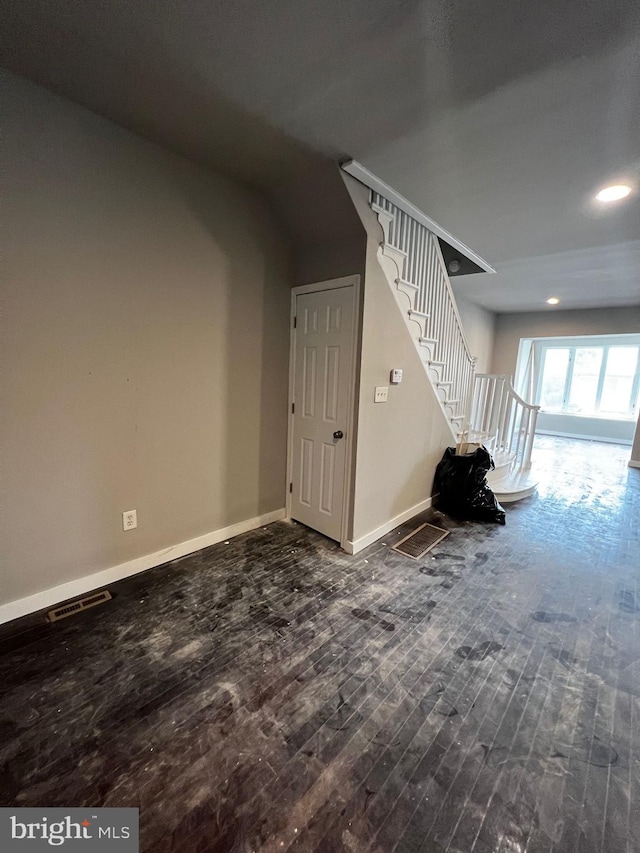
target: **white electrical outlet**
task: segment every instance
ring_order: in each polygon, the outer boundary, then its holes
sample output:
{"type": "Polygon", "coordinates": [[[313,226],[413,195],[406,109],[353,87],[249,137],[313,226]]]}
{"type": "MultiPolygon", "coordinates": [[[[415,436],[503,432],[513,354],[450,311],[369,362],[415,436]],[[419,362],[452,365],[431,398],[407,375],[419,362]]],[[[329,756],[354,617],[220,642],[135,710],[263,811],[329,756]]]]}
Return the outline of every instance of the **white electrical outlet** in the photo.
{"type": "Polygon", "coordinates": [[[388,386],[377,386],[375,389],[374,403],[380,403],[387,402],[388,394],[388,386]]]}
{"type": "Polygon", "coordinates": [[[130,510],[122,513],[123,526],[123,530],[126,531],[133,529],[137,527],[137,510],[130,510]]]}

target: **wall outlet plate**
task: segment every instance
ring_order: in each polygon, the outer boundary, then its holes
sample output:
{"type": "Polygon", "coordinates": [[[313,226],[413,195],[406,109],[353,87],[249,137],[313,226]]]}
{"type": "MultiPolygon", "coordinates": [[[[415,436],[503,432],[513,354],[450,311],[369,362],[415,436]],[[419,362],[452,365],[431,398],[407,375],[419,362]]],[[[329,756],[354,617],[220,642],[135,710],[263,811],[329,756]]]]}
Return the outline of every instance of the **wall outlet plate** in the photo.
{"type": "Polygon", "coordinates": [[[133,529],[137,527],[137,510],[130,510],[122,512],[123,530],[126,531],[133,529]]]}
{"type": "Polygon", "coordinates": [[[380,403],[387,402],[388,394],[388,386],[377,386],[375,389],[374,403],[380,403]]]}

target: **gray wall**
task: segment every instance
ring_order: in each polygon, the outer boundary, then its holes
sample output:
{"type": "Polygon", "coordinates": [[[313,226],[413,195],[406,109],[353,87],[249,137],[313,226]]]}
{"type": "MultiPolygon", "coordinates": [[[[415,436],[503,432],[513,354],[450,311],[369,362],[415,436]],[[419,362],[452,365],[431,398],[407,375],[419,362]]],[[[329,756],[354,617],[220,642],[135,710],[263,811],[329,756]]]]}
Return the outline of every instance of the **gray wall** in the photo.
{"type": "Polygon", "coordinates": [[[495,340],[492,362],[492,372],[498,373],[515,374],[519,343],[522,338],[636,333],[640,332],[640,306],[638,307],[539,312],[506,314],[499,314],[496,319],[495,340]]]}
{"type": "MultiPolygon", "coordinates": [[[[495,339],[495,332],[496,316],[490,311],[455,294],[457,304],[465,335],[471,354],[477,357],[476,373],[490,373],[491,362],[495,339]]],[[[454,284],[454,294],[456,289],[454,284]]]]}
{"type": "Polygon", "coordinates": [[[310,156],[304,168],[299,170],[290,180],[279,182],[269,193],[273,206],[289,237],[293,254],[293,285],[304,285],[351,275],[364,275],[367,235],[346,188],[338,165],[320,156],[310,156]]]}
{"type": "Polygon", "coordinates": [[[2,439],[3,515],[0,603],[10,601],[279,508],[285,505],[285,471],[289,304],[291,280],[288,250],[263,199],[244,188],[175,157],[77,106],[18,78],[4,76],[4,277],[2,360],[4,379],[2,439]],[[138,530],[122,532],[122,510],[138,509],[138,530]]]}
{"type": "MultiPolygon", "coordinates": [[[[492,372],[514,375],[516,366],[519,345],[522,338],[579,336],[636,333],[640,332],[640,307],[563,311],[551,311],[497,315],[495,340],[492,364],[492,372]]],[[[634,426],[630,422],[605,420],[569,415],[557,415],[541,413],[538,420],[538,430],[583,436],[587,438],[601,437],[612,441],[631,442],[634,426]]]]}
{"type": "Polygon", "coordinates": [[[558,414],[539,412],[537,426],[537,432],[565,435],[588,439],[606,441],[631,445],[636,425],[633,421],[590,417],[567,414],[558,414]]]}

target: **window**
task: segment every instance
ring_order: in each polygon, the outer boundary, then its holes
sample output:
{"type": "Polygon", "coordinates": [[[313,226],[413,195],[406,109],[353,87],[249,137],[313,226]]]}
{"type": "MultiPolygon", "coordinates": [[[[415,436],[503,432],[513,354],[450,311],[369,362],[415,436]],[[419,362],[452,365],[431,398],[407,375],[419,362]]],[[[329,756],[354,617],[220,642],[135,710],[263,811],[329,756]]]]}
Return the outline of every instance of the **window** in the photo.
{"type": "Polygon", "coordinates": [[[638,347],[609,347],[607,362],[599,408],[603,412],[619,414],[626,414],[630,408],[634,410],[638,400],[637,387],[633,404],[628,405],[633,393],[634,380],[637,385],[638,359],[638,347]]]}
{"type": "Polygon", "coordinates": [[[551,412],[561,412],[563,408],[567,372],[571,351],[567,348],[551,348],[545,350],[541,386],[539,400],[542,409],[551,412]]]}
{"type": "Polygon", "coordinates": [[[564,344],[543,343],[540,350],[541,366],[539,377],[537,399],[542,411],[614,419],[633,419],[637,413],[640,394],[640,346],[633,344],[593,344],[589,340],[589,345],[568,346],[564,344]]]}
{"type": "Polygon", "coordinates": [[[567,409],[570,413],[578,413],[595,412],[597,399],[599,380],[603,362],[603,347],[580,347],[573,350],[573,368],[569,390],[567,409]]]}

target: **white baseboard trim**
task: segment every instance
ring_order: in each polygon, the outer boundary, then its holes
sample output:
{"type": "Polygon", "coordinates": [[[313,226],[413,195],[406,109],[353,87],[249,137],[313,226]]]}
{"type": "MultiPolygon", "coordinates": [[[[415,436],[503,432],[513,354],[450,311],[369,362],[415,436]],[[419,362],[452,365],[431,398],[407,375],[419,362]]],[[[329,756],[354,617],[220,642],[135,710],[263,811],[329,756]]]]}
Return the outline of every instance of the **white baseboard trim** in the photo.
{"type": "Polygon", "coordinates": [[[401,524],[432,506],[433,498],[429,497],[393,518],[364,536],[354,540],[347,540],[345,543],[345,550],[350,554],[356,554],[401,524]]]}
{"type": "Polygon", "coordinates": [[[584,434],[563,432],[539,429],[536,429],[536,435],[546,435],[591,441],[631,446],[634,442],[630,439],[616,438],[588,435],[584,434]]]}
{"type": "Polygon", "coordinates": [[[249,519],[134,559],[107,569],[90,574],[0,606],[0,624],[4,623],[55,605],[176,559],[238,535],[279,520],[285,519],[287,510],[283,508],[267,514],[249,519]]]}
{"type": "Polygon", "coordinates": [[[640,469],[640,461],[632,460],[631,459],[628,463],[628,467],[636,468],[640,469]]]}

